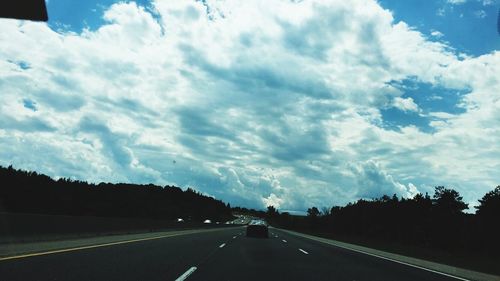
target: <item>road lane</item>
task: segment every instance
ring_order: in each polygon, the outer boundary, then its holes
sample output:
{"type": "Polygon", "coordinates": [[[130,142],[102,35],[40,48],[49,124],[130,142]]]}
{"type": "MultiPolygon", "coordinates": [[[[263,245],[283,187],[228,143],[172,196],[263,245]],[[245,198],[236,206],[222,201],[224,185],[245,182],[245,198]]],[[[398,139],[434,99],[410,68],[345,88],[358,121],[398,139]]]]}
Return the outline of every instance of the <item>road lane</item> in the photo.
{"type": "Polygon", "coordinates": [[[338,280],[385,280],[457,280],[445,276],[325,244],[302,237],[297,236],[275,229],[270,229],[270,238],[266,239],[245,237],[244,228],[240,227],[211,232],[185,235],[118,245],[11,260],[0,261],[0,281],[19,280],[175,280],[338,280]]]}
{"type": "Polygon", "coordinates": [[[271,229],[269,239],[241,237],[230,243],[223,250],[219,251],[203,264],[199,266],[198,270],[190,276],[189,280],[197,281],[206,280],[334,280],[338,281],[347,280],[382,280],[386,281],[413,280],[425,281],[450,280],[456,281],[456,279],[385,260],[335,247],[286,233],[275,229],[271,229]]]}
{"type": "MultiPolygon", "coordinates": [[[[342,248],[329,245],[320,242],[286,233],[277,229],[273,229],[273,233],[277,233],[282,237],[286,237],[288,244],[304,250],[317,261],[318,267],[324,266],[330,268],[329,276],[336,276],[335,280],[452,280],[456,281],[460,279],[442,275],[398,263],[342,248]]],[[[330,280],[327,278],[320,279],[319,280],[330,280]]]]}
{"type": "Polygon", "coordinates": [[[203,264],[198,269],[188,280],[285,280],[289,280],[293,276],[287,274],[286,267],[293,267],[298,263],[303,262],[298,255],[303,255],[298,250],[285,247],[281,241],[273,237],[267,239],[263,238],[252,238],[242,235],[229,243],[203,264]]]}
{"type": "Polygon", "coordinates": [[[230,228],[202,234],[192,234],[111,246],[107,247],[93,248],[77,251],[58,253],[47,255],[0,261],[0,280],[4,281],[17,280],[107,280],[175,280],[193,265],[202,263],[213,254],[220,244],[231,239],[236,233],[241,232],[241,228],[230,228]]]}

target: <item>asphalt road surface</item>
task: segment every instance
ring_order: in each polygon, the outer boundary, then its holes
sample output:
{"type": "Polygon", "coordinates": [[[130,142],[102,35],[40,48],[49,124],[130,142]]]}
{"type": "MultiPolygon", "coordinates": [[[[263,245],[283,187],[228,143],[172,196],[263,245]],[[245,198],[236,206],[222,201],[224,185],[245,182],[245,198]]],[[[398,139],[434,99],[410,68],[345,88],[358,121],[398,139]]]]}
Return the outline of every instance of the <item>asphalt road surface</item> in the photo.
{"type": "Polygon", "coordinates": [[[271,228],[269,239],[245,237],[245,227],[234,227],[211,232],[200,233],[100,247],[5,260],[0,260],[0,281],[19,280],[23,281],[32,280],[121,280],[206,280],[327,280],[372,281],[381,280],[385,281],[416,280],[462,280],[451,277],[348,250],[328,245],[271,228]]]}

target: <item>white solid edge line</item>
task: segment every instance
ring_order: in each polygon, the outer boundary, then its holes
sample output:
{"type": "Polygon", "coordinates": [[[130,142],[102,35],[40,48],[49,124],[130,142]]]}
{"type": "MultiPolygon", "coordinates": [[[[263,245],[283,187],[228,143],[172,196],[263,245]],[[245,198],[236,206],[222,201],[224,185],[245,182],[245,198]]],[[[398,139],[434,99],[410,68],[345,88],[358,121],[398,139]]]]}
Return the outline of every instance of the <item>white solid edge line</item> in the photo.
{"type": "Polygon", "coordinates": [[[223,248],[226,244],[224,243],[220,245],[219,248],[223,248]]]}
{"type": "Polygon", "coordinates": [[[283,239],[282,242],[287,243],[287,241],[283,239]]]}
{"type": "Polygon", "coordinates": [[[309,239],[320,242],[337,247],[343,248],[352,251],[364,254],[383,259],[397,263],[420,269],[438,274],[449,277],[464,281],[471,281],[471,280],[456,276],[442,272],[441,272],[427,268],[420,266],[401,261],[400,261],[382,256],[375,254],[370,253],[363,251],[354,249],[339,245],[335,245],[323,242],[324,241],[309,238],[309,239]]]}
{"type": "Polygon", "coordinates": [[[382,256],[375,254],[370,253],[359,250],[349,248],[341,246],[333,245],[335,246],[343,248],[349,250],[361,253],[375,257],[390,261],[401,264],[420,269],[438,274],[460,280],[467,281],[471,281],[471,280],[456,276],[442,272],[441,272],[427,268],[420,266],[401,261],[400,261],[382,256]]]}
{"type": "Polygon", "coordinates": [[[194,272],[197,268],[198,267],[193,266],[180,276],[176,279],[174,280],[177,281],[183,281],[194,272]]]}
{"type": "Polygon", "coordinates": [[[304,250],[299,248],[299,252],[300,251],[305,254],[310,254],[304,250]]]}

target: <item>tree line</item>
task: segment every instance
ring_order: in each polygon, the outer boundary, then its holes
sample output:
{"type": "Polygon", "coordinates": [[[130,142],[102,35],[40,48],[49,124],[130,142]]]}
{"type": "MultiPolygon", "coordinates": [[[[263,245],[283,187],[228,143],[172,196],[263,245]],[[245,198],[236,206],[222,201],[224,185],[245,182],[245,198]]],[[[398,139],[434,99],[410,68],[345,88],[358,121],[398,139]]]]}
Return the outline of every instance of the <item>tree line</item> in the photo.
{"type": "Polygon", "coordinates": [[[346,205],[319,209],[313,206],[307,210],[307,216],[295,216],[269,205],[266,211],[234,207],[219,200],[201,194],[190,188],[186,190],[173,186],[101,183],[97,184],[63,178],[56,180],[40,173],[0,166],[0,212],[50,214],[80,216],[122,217],[139,218],[174,219],[180,217],[197,221],[208,219],[223,221],[232,219],[232,213],[243,213],[265,218],[274,226],[347,239],[359,238],[359,241],[392,242],[419,247],[485,256],[490,256],[500,260],[500,186],[485,194],[480,200],[475,214],[464,213],[468,206],[456,190],[440,186],[436,187],[432,196],[428,194],[418,194],[412,198],[400,198],[395,195],[391,197],[386,195],[370,200],[362,199],[346,205]]]}
{"type": "Polygon", "coordinates": [[[335,206],[321,210],[316,207],[312,207],[307,210],[307,216],[293,216],[286,212],[280,213],[274,206],[269,206],[265,215],[272,224],[280,227],[315,233],[321,233],[334,237],[351,239],[356,237],[363,241],[380,242],[388,241],[418,247],[437,249],[453,253],[487,256],[500,260],[500,186],[485,194],[480,200],[475,214],[464,213],[468,206],[456,190],[441,186],[435,187],[433,197],[427,194],[418,194],[412,198],[398,198],[395,194],[391,197],[386,195],[372,200],[361,199],[345,206],[335,206]]]}
{"type": "Polygon", "coordinates": [[[207,219],[224,221],[232,218],[230,205],[208,196],[203,195],[190,188],[184,191],[180,188],[175,186],[159,186],[151,184],[144,185],[121,183],[114,184],[110,183],[103,183],[95,184],[82,181],[63,178],[55,180],[45,175],[30,171],[18,170],[10,166],[6,168],[0,165],[0,212],[31,213],[82,216],[122,217],[139,218],[174,219],[181,217],[186,220],[201,221],[207,219]]]}

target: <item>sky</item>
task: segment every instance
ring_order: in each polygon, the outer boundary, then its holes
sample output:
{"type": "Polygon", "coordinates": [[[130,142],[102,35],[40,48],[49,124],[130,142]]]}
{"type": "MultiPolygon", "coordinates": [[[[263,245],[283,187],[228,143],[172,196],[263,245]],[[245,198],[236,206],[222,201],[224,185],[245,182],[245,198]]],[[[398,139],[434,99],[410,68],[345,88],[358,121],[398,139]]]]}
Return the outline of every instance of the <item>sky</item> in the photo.
{"type": "Polygon", "coordinates": [[[129,182],[190,187],[236,206],[262,209],[271,204],[281,211],[301,213],[313,205],[320,208],[393,194],[409,198],[418,193],[433,193],[434,187],[440,185],[457,189],[471,208],[486,193],[500,184],[500,35],[497,24],[500,2],[493,0],[379,0],[265,0],[133,1],[91,0],[87,1],[47,0],[49,22],[34,22],[0,18],[0,165],[41,172],[56,178],[64,177],[92,182],[129,182]]]}

